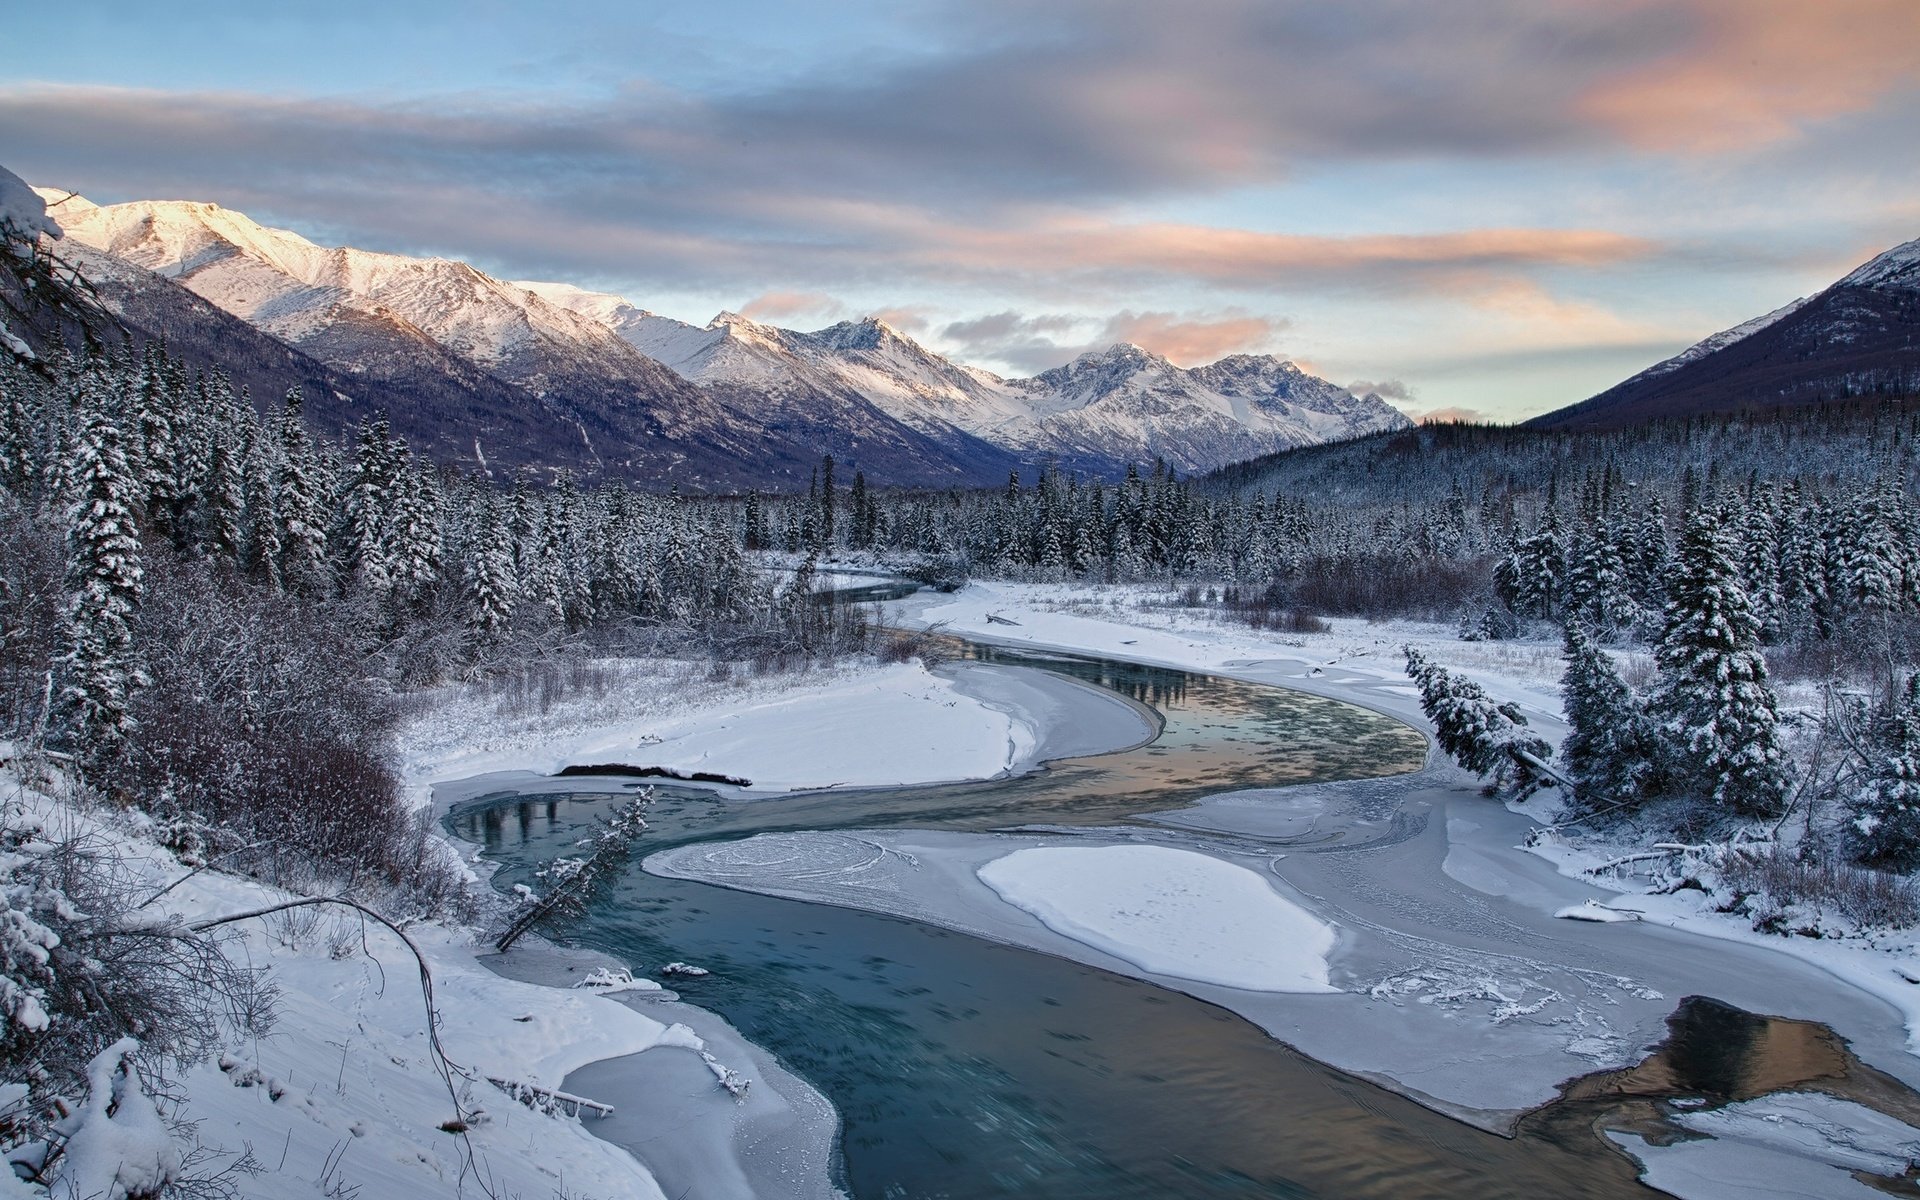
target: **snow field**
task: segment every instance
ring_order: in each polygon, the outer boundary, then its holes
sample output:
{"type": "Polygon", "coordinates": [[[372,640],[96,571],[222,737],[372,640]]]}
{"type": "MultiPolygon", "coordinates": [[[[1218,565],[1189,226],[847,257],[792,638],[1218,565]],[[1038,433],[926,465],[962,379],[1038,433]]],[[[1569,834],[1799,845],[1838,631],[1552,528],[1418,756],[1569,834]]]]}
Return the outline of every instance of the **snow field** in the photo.
{"type": "Polygon", "coordinates": [[[1049,928],[1152,973],[1254,991],[1318,993],[1338,991],[1328,983],[1327,955],[1336,942],[1333,929],[1278,893],[1254,871],[1202,854],[1157,845],[1036,848],[1018,850],[981,866],[976,873],[1001,899],[1034,915],[1049,928]]]}
{"type": "Polygon", "coordinates": [[[444,688],[433,705],[399,733],[406,781],[417,803],[426,804],[433,785],[506,769],[553,774],[571,764],[622,764],[714,773],[750,780],[755,794],[837,786],[870,786],[990,778],[1030,766],[1039,747],[1035,719],[1012,706],[970,695],[950,674],[931,671],[918,662],[885,666],[851,664],[809,674],[749,680],[717,679],[690,664],[630,661],[604,663],[605,679],[536,711],[481,688],[444,688]]]}

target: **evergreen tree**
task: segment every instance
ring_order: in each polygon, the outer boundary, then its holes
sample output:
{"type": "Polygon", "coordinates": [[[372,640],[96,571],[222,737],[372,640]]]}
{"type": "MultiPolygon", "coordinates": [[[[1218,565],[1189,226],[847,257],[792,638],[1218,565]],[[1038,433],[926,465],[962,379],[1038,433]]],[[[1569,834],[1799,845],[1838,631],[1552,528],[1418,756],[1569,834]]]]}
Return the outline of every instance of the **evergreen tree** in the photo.
{"type": "Polygon", "coordinates": [[[75,751],[84,761],[95,765],[111,757],[133,727],[128,707],[132,692],[146,681],[135,654],[134,619],[143,587],[136,507],[137,485],[126,458],[124,434],[115,420],[99,405],[88,405],[72,447],[73,458],[65,474],[73,490],[67,517],[67,583],[71,596],[65,618],[64,645],[58,664],[62,682],[59,699],[75,751]]]}
{"type": "Polygon", "coordinates": [[[273,503],[279,547],[279,576],[288,589],[311,594],[321,591],[327,580],[327,520],[320,464],[301,419],[302,398],[298,387],[287,392],[279,424],[279,464],[273,503]]]}
{"type": "Polygon", "coordinates": [[[1866,865],[1907,873],[1920,866],[1920,673],[1914,673],[1874,722],[1863,780],[1850,805],[1856,858],[1866,865]]]}
{"type": "Polygon", "coordinates": [[[1654,780],[1659,749],[1644,708],[1620,677],[1614,663],[1580,621],[1568,621],[1564,631],[1565,668],[1561,690],[1569,731],[1560,748],[1560,758],[1576,785],[1576,803],[1587,812],[1627,805],[1647,795],[1654,780]]]}
{"type": "Polygon", "coordinates": [[[743,539],[746,549],[753,551],[768,549],[772,543],[764,507],[759,494],[756,490],[748,493],[743,518],[743,539]]]}
{"type": "Polygon", "coordinates": [[[146,347],[139,385],[135,397],[135,417],[128,457],[135,481],[137,500],[150,525],[162,535],[172,536],[177,496],[174,422],[180,410],[177,397],[169,393],[164,346],[156,340],[146,347]]]}
{"type": "Polygon", "coordinates": [[[467,625],[477,639],[484,643],[498,642],[510,626],[518,591],[508,533],[491,514],[484,512],[477,517],[481,523],[467,570],[467,625]]]}
{"type": "Polygon", "coordinates": [[[1454,675],[1410,647],[1405,649],[1408,674],[1420,688],[1423,709],[1435,728],[1436,742],[1464,768],[1489,779],[1489,794],[1513,784],[1529,786],[1539,778],[1536,764],[1545,763],[1553,750],[1543,739],[1527,730],[1528,723],[1515,704],[1495,702],[1479,685],[1454,675]]]}
{"type": "Polygon", "coordinates": [[[346,497],[345,545],[348,574],[355,584],[383,598],[392,586],[389,558],[389,527],[395,518],[397,469],[387,418],[383,414],[361,424],[353,462],[353,478],[346,497]]]}
{"type": "Polygon", "coordinates": [[[1670,748],[1672,777],[1728,813],[1744,816],[1776,816],[1785,802],[1788,768],[1779,738],[1777,707],[1759,645],[1759,625],[1750,600],[1740,585],[1738,567],[1722,514],[1706,511],[1691,522],[1683,540],[1661,639],[1655,651],[1661,677],[1649,704],[1664,743],[1670,748]]]}
{"type": "Polygon", "coordinates": [[[818,517],[816,527],[816,544],[823,549],[829,549],[834,546],[836,537],[836,498],[835,463],[832,454],[827,454],[822,458],[818,517]]]}

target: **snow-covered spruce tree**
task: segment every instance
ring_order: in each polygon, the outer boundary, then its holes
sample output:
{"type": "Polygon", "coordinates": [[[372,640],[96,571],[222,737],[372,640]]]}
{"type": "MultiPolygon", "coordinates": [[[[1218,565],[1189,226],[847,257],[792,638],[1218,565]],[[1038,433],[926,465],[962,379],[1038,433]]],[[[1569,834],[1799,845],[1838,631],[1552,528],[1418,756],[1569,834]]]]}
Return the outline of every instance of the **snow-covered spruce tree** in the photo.
{"type": "Polygon", "coordinates": [[[85,763],[97,764],[111,757],[130,731],[129,696],[145,680],[136,657],[134,619],[142,591],[142,570],[136,512],[136,485],[126,459],[123,433],[116,421],[98,403],[88,403],[65,472],[72,493],[67,519],[69,605],[64,619],[63,646],[57,665],[60,682],[59,701],[64,720],[63,738],[85,763]]]}
{"type": "Polygon", "coordinates": [[[1637,617],[1636,607],[1627,592],[1625,562],[1619,547],[1621,530],[1610,523],[1602,523],[1577,539],[1569,553],[1570,564],[1566,590],[1565,620],[1569,624],[1587,624],[1596,635],[1610,637],[1631,629],[1637,617]]]}
{"type": "Polygon", "coordinates": [[[1565,669],[1560,688],[1569,731],[1560,748],[1560,759],[1575,784],[1575,804],[1588,813],[1627,806],[1645,797],[1656,780],[1659,747],[1643,705],[1621,678],[1614,663],[1581,622],[1569,621],[1564,630],[1565,669]]]}
{"type": "Polygon", "coordinates": [[[491,510],[482,510],[476,517],[479,524],[467,569],[467,621],[470,632],[483,645],[495,645],[505,634],[511,623],[519,591],[507,533],[491,510]]]}
{"type": "Polygon", "coordinates": [[[1654,655],[1661,675],[1648,705],[1669,760],[1665,765],[1677,789],[1699,795],[1726,816],[1777,817],[1785,803],[1789,769],[1778,731],[1779,716],[1760,647],[1758,619],[1739,579],[1739,569],[1723,513],[1704,511],[1695,514],[1682,540],[1677,567],[1669,579],[1665,626],[1654,655]]]}
{"type": "Polygon", "coordinates": [[[1454,676],[1410,646],[1406,648],[1407,672],[1420,688],[1422,707],[1434,727],[1437,742],[1460,766],[1487,779],[1489,795],[1511,787],[1526,791],[1543,781],[1543,766],[1553,753],[1551,746],[1527,728],[1528,723],[1515,704],[1495,702],[1477,683],[1454,676]]]}
{"type": "Polygon", "coordinates": [[[164,342],[157,340],[146,345],[134,399],[135,414],[128,438],[128,457],[141,510],[155,531],[171,537],[177,496],[174,423],[181,415],[180,397],[171,390],[164,342]]]}
{"type": "Polygon", "coordinates": [[[1557,510],[1548,506],[1535,533],[1517,543],[1509,554],[1496,566],[1495,585],[1500,598],[1513,612],[1526,617],[1553,618],[1558,616],[1565,597],[1567,567],[1565,539],[1557,510]]]}
{"type": "Polygon", "coordinates": [[[279,575],[287,589],[309,595],[323,594],[328,583],[326,488],[321,476],[321,465],[301,418],[302,398],[298,388],[288,391],[278,425],[279,461],[273,501],[280,555],[279,575]]]}
{"type": "Polygon", "coordinates": [[[384,598],[392,586],[389,558],[392,526],[397,505],[397,460],[386,416],[382,414],[361,423],[352,465],[352,477],[345,498],[345,546],[347,573],[354,584],[378,598],[384,598]]]}
{"type": "Polygon", "coordinates": [[[1920,671],[1909,676],[1905,685],[1883,709],[1872,727],[1862,781],[1849,803],[1855,857],[1865,865],[1904,872],[1920,868],[1920,671]]]}

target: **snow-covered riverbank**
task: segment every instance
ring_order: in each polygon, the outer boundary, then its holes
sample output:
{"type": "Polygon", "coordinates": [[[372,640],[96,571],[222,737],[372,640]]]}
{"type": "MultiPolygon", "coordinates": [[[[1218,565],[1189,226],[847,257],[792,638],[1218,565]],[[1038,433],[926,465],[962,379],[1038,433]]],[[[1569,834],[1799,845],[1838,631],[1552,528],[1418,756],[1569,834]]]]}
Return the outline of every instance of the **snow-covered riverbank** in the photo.
{"type": "MultiPolygon", "coordinates": [[[[1150,979],[1230,1006],[1316,1058],[1372,1077],[1448,1111],[1496,1128],[1577,1073],[1634,1061],[1665,1035],[1665,1018],[1681,995],[1703,992],[1750,1010],[1821,1020],[1847,1036],[1863,1059],[1911,1083],[1920,1082],[1920,1062],[1906,1051],[1916,1008],[1900,960],[1912,953],[1904,941],[1807,946],[1758,934],[1719,914],[1656,914],[1667,924],[1710,935],[1707,941],[1644,920],[1609,923],[1555,919],[1611,900],[1608,888],[1523,850],[1532,818],[1479,798],[1467,776],[1441,761],[1402,779],[1232,794],[1158,819],[1168,833],[1133,828],[1073,832],[1075,847],[1153,844],[1271,873],[1273,887],[1340,931],[1329,974],[1340,995],[1286,995],[1207,982],[1207,969],[1169,963],[1106,932],[1090,937],[1086,921],[1045,920],[1046,903],[1015,903],[979,878],[1018,854],[1060,845],[1063,834],[861,833],[772,835],[722,847],[687,847],[649,862],[649,869],[760,891],[905,915],[1150,979]],[[1346,840],[1337,854],[1313,852],[1327,838],[1346,840]]],[[[1518,700],[1548,736],[1558,737],[1557,657],[1548,648],[1461,643],[1434,626],[1337,623],[1329,633],[1275,638],[1223,626],[1184,627],[1166,614],[1053,588],[993,584],[907,602],[901,619],[1018,645],[1096,653],[1289,685],[1421,721],[1414,692],[1401,675],[1403,644],[1437,646],[1500,697],[1518,700]]],[[[1126,903],[1113,902],[1103,915],[1139,932],[1126,903]]]]}
{"type": "MultiPolygon", "coordinates": [[[[618,963],[529,940],[509,956],[487,954],[472,930],[426,920],[407,921],[407,941],[343,908],[310,909],[234,924],[228,948],[276,998],[277,1019],[263,1036],[228,1039],[218,1060],[183,1066],[172,1082],[169,1114],[196,1125],[202,1177],[251,1154],[239,1194],[271,1200],[316,1195],[694,1197],[711,1200],[772,1196],[825,1200],[837,1194],[831,1169],[839,1116],[818,1092],[720,1020],[649,980],[663,963],[618,963]],[[417,978],[413,947],[425,958],[454,1095],[430,1047],[428,1007],[417,978]],[[574,987],[596,966],[633,968],[637,983],[617,990],[574,987]],[[557,1090],[615,1106],[611,1117],[575,1115],[575,1101],[550,1102],[557,1090]],[[530,1108],[515,1093],[550,1098],[530,1108]]],[[[853,664],[808,676],[739,681],[671,663],[596,664],[543,698],[508,688],[452,688],[425,698],[398,740],[410,793],[440,806],[498,785],[467,778],[486,769],[552,770],[576,762],[621,762],[748,775],[757,786],[731,790],[732,803],[776,803],[786,790],[988,778],[1030,769],[1042,759],[1133,745],[1155,732],[1151,716],[1129,700],[1037,672],[978,664],[853,664]]],[[[124,865],[126,887],[158,896],[154,919],[191,922],[273,906],[294,897],[251,879],[181,865],[140,817],[113,809],[87,810],[24,783],[9,767],[0,768],[0,792],[50,839],[84,836],[124,865]]]]}
{"type": "MultiPolygon", "coordinates": [[[[746,778],[751,787],[718,789],[736,803],[779,803],[779,795],[798,790],[993,778],[1030,769],[1046,759],[1107,751],[1139,743],[1156,731],[1149,711],[1109,693],[1035,671],[973,663],[850,665],[808,675],[739,681],[678,663],[600,663],[587,683],[537,706],[498,689],[446,688],[400,736],[406,780],[416,796],[430,798],[436,812],[489,791],[579,787],[553,774],[568,765],[617,763],[746,778]]],[[[672,993],[641,989],[595,1000],[676,1032],[647,1047],[609,1040],[601,1053],[583,1052],[548,1082],[615,1105],[615,1115],[577,1127],[633,1154],[633,1171],[676,1196],[715,1200],[763,1196],[810,1198],[832,1195],[831,1162],[838,1115],[817,1091],[779,1065],[776,1048],[753,1047],[715,1015],[674,1000],[672,993]],[[737,1098],[717,1084],[715,1062],[752,1082],[737,1098]]],[[[549,988],[530,988],[520,1007],[537,1008],[541,993],[577,1001],[581,993],[561,990],[593,965],[630,966],[644,979],[651,964],[616,964],[592,954],[534,944],[505,956],[474,956],[476,966],[549,988]]],[[[613,1188],[597,1194],[650,1194],[613,1188]]]]}

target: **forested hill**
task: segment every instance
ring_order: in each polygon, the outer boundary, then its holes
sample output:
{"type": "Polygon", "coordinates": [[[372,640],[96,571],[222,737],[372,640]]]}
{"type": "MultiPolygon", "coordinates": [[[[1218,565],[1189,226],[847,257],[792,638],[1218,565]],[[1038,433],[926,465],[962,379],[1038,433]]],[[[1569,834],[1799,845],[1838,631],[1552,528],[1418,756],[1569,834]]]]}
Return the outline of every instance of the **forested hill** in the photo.
{"type": "Polygon", "coordinates": [[[1198,491],[1216,496],[1290,495],[1332,505],[1435,505],[1461,492],[1476,499],[1538,492],[1610,471],[1624,481],[1675,485],[1691,469],[1700,481],[1799,480],[1814,484],[1894,476],[1910,488],[1920,479],[1914,451],[1920,444],[1920,400],[1860,400],[1661,420],[1604,430],[1446,423],[1280,453],[1225,467],[1194,482],[1198,491]]]}
{"type": "Polygon", "coordinates": [[[1712,336],[1585,401],[1533,418],[1528,425],[1559,428],[1615,428],[1664,417],[1726,413],[1759,406],[1798,406],[1857,397],[1911,397],[1920,393],[1920,239],[1890,249],[1815,295],[1795,301],[1712,336]]]}

